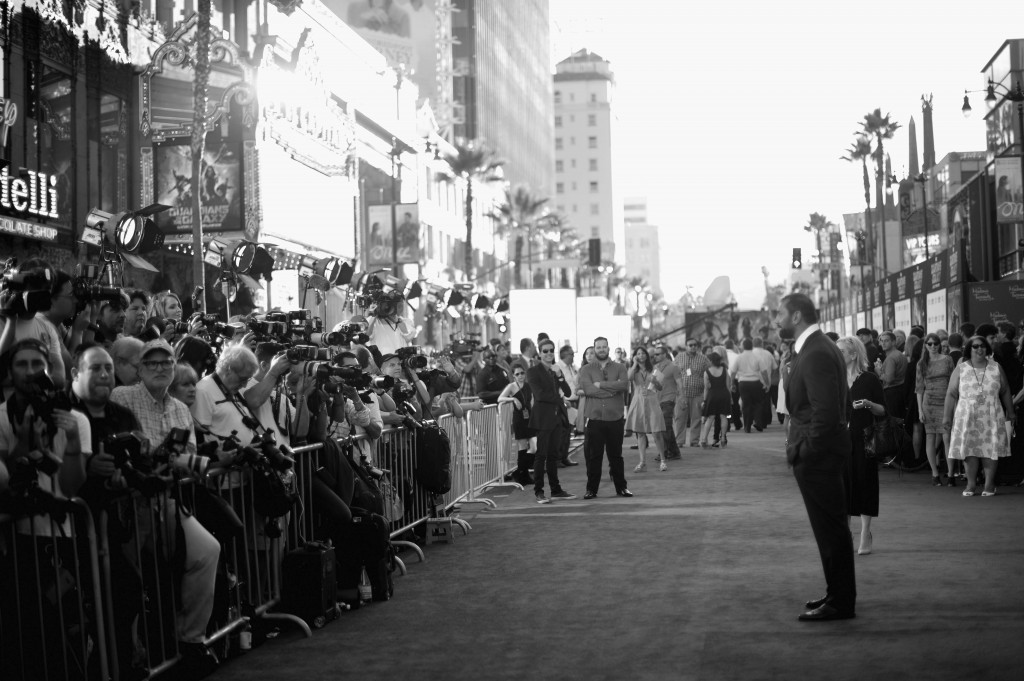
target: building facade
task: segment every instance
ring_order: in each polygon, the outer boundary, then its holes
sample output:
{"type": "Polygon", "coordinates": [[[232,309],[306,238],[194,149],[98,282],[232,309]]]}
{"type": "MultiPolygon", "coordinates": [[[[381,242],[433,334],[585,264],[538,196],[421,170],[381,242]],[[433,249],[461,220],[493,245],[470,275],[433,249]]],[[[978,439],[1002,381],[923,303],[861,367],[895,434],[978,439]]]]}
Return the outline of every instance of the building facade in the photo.
{"type": "Polygon", "coordinates": [[[550,33],[549,0],[519,0],[515,2],[495,2],[491,0],[453,0],[452,20],[454,84],[454,140],[481,140],[505,160],[505,178],[514,185],[524,184],[540,196],[553,196],[553,148],[551,80],[550,75],[550,33]]]}
{"type": "Polygon", "coordinates": [[[621,201],[618,197],[614,177],[614,76],[609,62],[592,52],[582,49],[556,65],[554,80],[554,105],[555,203],[575,227],[581,239],[600,238],[602,243],[602,259],[620,264],[626,264],[624,224],[621,201]]]}
{"type": "Polygon", "coordinates": [[[626,275],[631,278],[636,277],[646,282],[657,297],[661,297],[662,293],[660,282],[660,249],[657,226],[648,224],[647,219],[647,205],[645,197],[626,198],[624,203],[625,249],[626,275]]]}

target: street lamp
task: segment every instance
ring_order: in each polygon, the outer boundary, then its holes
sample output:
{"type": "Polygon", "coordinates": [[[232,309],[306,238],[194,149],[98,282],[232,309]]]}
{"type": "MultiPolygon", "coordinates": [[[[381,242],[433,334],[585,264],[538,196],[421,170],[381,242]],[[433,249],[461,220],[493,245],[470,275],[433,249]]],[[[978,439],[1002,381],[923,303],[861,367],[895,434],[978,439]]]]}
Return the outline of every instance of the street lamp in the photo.
{"type": "MultiPolygon", "coordinates": [[[[986,91],[985,102],[989,109],[993,109],[999,102],[999,95],[1008,100],[1017,103],[1018,122],[1019,128],[1018,146],[1020,147],[1019,154],[1021,165],[1021,178],[1024,183],[1024,92],[1020,80],[1017,81],[1016,86],[1012,89],[989,79],[986,91]]],[[[965,90],[964,102],[962,108],[962,113],[965,118],[970,116],[972,112],[968,96],[972,93],[981,91],[971,91],[965,90]]]]}

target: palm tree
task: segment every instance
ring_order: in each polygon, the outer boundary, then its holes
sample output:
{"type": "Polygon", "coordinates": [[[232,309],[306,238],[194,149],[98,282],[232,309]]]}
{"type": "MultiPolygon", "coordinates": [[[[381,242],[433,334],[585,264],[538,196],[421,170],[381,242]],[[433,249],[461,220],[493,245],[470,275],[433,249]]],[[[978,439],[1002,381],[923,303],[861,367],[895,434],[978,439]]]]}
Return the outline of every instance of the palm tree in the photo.
{"type": "Polygon", "coordinates": [[[825,241],[828,239],[827,235],[831,232],[835,225],[824,216],[816,212],[809,215],[809,223],[804,226],[804,230],[815,235],[816,245],[819,255],[818,265],[820,282],[823,292],[826,287],[826,277],[830,277],[830,272],[829,265],[825,264],[831,262],[831,257],[825,258],[825,246],[827,242],[830,247],[831,245],[830,241],[825,241]]]}
{"type": "MultiPolygon", "coordinates": [[[[865,221],[866,251],[873,254],[871,236],[872,232],[870,198],[870,181],[867,163],[872,152],[871,145],[871,139],[864,132],[856,135],[853,143],[841,159],[852,163],[861,162],[863,172],[863,184],[865,203],[865,221]]],[[[867,307],[867,293],[864,269],[866,252],[860,252],[862,307],[866,315],[867,307]]]]}
{"type": "Polygon", "coordinates": [[[537,197],[524,185],[519,185],[513,190],[506,188],[503,203],[493,212],[488,215],[497,220],[498,226],[496,234],[501,237],[514,236],[514,280],[517,287],[521,287],[521,267],[523,247],[526,239],[530,239],[532,244],[533,232],[541,215],[542,208],[550,199],[537,197]]]}
{"type": "Polygon", "coordinates": [[[445,177],[450,181],[461,177],[466,183],[466,194],[464,211],[466,231],[464,272],[467,280],[471,282],[473,271],[473,194],[474,184],[480,182],[487,183],[503,180],[499,170],[505,163],[481,142],[471,141],[463,145],[455,145],[455,154],[445,154],[444,159],[450,168],[445,177]]]}
{"type": "Polygon", "coordinates": [[[891,114],[887,113],[883,116],[880,109],[876,108],[873,112],[865,115],[862,125],[864,134],[875,139],[877,143],[872,156],[876,163],[876,205],[878,209],[882,239],[883,271],[888,275],[887,256],[884,237],[885,217],[883,209],[884,202],[883,195],[885,177],[884,170],[884,141],[893,138],[895,133],[901,126],[890,118],[891,114]]]}

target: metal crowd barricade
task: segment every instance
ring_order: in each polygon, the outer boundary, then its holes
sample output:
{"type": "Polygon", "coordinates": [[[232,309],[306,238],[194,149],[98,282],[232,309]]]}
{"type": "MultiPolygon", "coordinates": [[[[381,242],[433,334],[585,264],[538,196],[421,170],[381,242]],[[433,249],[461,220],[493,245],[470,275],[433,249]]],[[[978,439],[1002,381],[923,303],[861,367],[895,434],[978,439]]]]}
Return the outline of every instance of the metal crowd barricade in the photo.
{"type": "Polygon", "coordinates": [[[511,402],[498,405],[489,405],[479,411],[468,412],[467,416],[472,462],[473,487],[470,498],[490,488],[507,486],[523,489],[520,484],[505,480],[505,474],[516,468],[514,444],[511,431],[513,410],[511,402]]]}
{"type": "Polygon", "coordinates": [[[109,677],[104,609],[101,599],[97,538],[90,511],[82,500],[50,499],[40,501],[33,510],[11,507],[12,515],[0,515],[0,593],[0,673],[4,678],[29,681],[71,679],[106,681],[109,677]]]}

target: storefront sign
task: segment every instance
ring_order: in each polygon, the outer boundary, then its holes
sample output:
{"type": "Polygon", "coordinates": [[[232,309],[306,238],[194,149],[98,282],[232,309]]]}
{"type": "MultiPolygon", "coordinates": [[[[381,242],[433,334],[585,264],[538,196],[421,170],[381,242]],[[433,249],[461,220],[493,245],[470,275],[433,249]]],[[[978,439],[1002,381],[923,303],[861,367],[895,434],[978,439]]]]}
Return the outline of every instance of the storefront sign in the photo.
{"type": "Polygon", "coordinates": [[[6,209],[52,218],[60,218],[57,209],[58,202],[57,189],[57,177],[30,170],[24,172],[27,177],[12,177],[6,164],[0,172],[0,206],[6,209]]]}
{"type": "Polygon", "coordinates": [[[989,323],[995,324],[1002,321],[1009,321],[1015,324],[1019,322],[1020,312],[1024,307],[1024,283],[1014,280],[1004,280],[995,282],[973,283],[966,286],[968,291],[966,305],[969,319],[976,324],[989,323]]]}
{"type": "Polygon", "coordinates": [[[0,233],[9,234],[21,237],[50,242],[56,242],[59,231],[55,228],[40,224],[27,222],[13,218],[4,216],[0,216],[0,233]]]}
{"type": "Polygon", "coordinates": [[[6,147],[10,130],[12,129],[17,119],[18,109],[16,104],[12,101],[0,98],[0,146],[6,147]]]}

